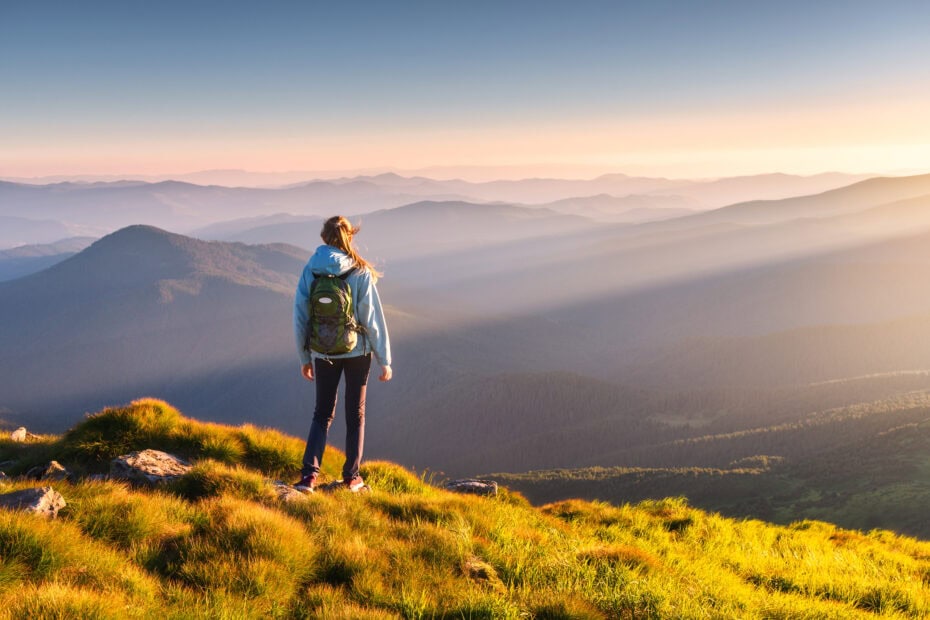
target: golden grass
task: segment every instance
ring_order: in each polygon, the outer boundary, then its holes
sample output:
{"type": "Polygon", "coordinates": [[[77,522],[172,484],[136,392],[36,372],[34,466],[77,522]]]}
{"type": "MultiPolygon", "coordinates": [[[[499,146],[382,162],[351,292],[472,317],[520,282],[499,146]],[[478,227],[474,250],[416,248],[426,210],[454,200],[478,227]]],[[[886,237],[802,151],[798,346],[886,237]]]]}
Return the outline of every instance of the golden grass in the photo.
{"type": "MultiPolygon", "coordinates": [[[[572,500],[533,509],[520,495],[505,490],[496,498],[456,495],[440,489],[395,464],[371,461],[362,468],[372,494],[318,493],[301,502],[284,504],[276,498],[271,481],[294,473],[304,442],[269,430],[201,423],[184,417],[164,403],[148,399],[95,414],[60,438],[48,437],[14,447],[0,442],[0,457],[32,461],[59,452],[65,465],[87,473],[106,466],[103,454],[147,447],[176,450],[195,462],[191,473],[157,491],[110,481],[81,480],[54,484],[70,503],[53,522],[22,513],[0,513],[0,617],[7,618],[561,618],[918,618],[930,616],[930,544],[884,531],[857,533],[810,520],[784,527],[751,520],[738,521],[697,510],[676,498],[630,506],[572,500]]],[[[337,476],[343,457],[332,450],[327,456],[327,476],[337,476]]],[[[8,490],[36,485],[32,482],[14,480],[8,490]]]]}

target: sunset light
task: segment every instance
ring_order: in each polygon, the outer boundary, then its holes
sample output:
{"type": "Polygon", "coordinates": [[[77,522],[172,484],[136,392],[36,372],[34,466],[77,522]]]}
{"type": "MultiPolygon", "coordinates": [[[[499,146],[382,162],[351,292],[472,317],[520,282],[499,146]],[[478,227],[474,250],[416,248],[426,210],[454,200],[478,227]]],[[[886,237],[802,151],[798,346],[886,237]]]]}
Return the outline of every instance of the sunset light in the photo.
{"type": "Polygon", "coordinates": [[[906,3],[907,10],[836,2],[771,6],[748,3],[590,3],[583,10],[564,3],[511,3],[482,7],[411,3],[367,6],[362,19],[347,9],[303,2],[257,15],[248,3],[225,3],[221,11],[209,11],[206,4],[166,3],[144,6],[98,3],[92,9],[70,3],[6,4],[0,10],[0,68],[5,94],[0,112],[0,177],[187,173],[207,169],[328,172],[445,169],[451,176],[481,167],[508,175],[589,177],[608,172],[685,177],[710,177],[778,171],[809,174],[833,170],[889,174],[926,171],[930,138],[930,75],[923,61],[930,53],[923,25],[930,16],[924,3],[906,3]]]}
{"type": "Polygon", "coordinates": [[[0,619],[255,619],[720,620],[930,618],[930,3],[925,0],[355,0],[0,0],[0,619]]]}

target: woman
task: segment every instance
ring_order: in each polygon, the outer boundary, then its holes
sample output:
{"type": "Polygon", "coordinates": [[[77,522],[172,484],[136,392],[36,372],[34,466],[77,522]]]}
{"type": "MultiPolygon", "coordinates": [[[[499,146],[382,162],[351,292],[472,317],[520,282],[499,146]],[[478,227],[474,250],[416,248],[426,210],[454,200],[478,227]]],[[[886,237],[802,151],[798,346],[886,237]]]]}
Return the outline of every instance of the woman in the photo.
{"type": "Polygon", "coordinates": [[[302,375],[309,381],[316,381],[315,409],[303,461],[300,481],[293,486],[299,490],[312,492],[317,483],[329,429],[335,414],[338,386],[341,376],[345,373],[346,459],[342,474],[342,484],[353,492],[365,487],[359,472],[364,442],[364,421],[366,388],[373,354],[381,368],[380,381],[385,382],[392,379],[390,344],[381,304],[375,283],[381,274],[353,248],[352,239],[360,231],[343,216],[334,216],[324,223],[321,234],[324,245],[318,247],[303,270],[296,292],[294,311],[295,334],[302,375]],[[340,276],[350,289],[355,321],[358,325],[357,343],[347,353],[329,354],[314,350],[309,346],[312,341],[308,336],[311,316],[310,301],[314,279],[340,276]]]}

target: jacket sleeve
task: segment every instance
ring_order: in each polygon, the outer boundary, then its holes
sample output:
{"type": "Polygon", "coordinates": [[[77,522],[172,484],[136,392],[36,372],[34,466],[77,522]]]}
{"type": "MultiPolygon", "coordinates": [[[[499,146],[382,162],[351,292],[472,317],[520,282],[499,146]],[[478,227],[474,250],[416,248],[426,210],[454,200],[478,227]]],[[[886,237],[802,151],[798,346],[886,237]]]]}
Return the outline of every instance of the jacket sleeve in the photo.
{"type": "Polygon", "coordinates": [[[309,299],[312,276],[309,269],[305,268],[301,276],[296,290],[293,314],[295,339],[298,355],[301,365],[309,364],[311,360],[311,352],[305,348],[307,333],[307,329],[309,322],[309,299]]]}
{"type": "Polygon", "coordinates": [[[376,285],[371,279],[371,275],[367,270],[363,270],[359,275],[358,287],[359,295],[356,306],[358,320],[366,330],[366,337],[376,360],[382,367],[391,365],[391,354],[389,336],[381,303],[376,285]]]}

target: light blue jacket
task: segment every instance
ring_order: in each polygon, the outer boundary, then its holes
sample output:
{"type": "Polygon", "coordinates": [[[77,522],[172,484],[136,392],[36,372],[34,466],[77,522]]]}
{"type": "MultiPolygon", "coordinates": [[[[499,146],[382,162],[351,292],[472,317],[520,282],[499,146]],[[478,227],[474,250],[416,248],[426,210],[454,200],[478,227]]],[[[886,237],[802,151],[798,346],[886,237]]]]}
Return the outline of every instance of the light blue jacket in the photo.
{"type": "Polygon", "coordinates": [[[294,320],[295,336],[299,359],[302,365],[309,364],[312,358],[323,357],[332,359],[359,356],[372,353],[379,365],[383,367],[391,364],[390,342],[382,307],[376,286],[372,280],[371,273],[366,269],[358,269],[347,277],[346,281],[351,290],[355,311],[356,319],[368,332],[364,335],[360,335],[356,347],[346,354],[334,355],[324,355],[304,349],[309,319],[308,302],[314,273],[338,275],[344,274],[355,266],[353,260],[339,249],[328,245],[321,245],[316,250],[304,268],[297,287],[293,314],[294,320]]]}

